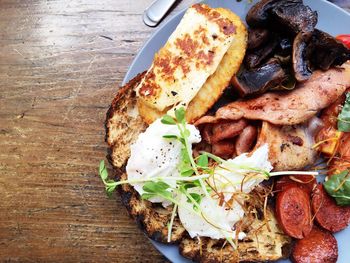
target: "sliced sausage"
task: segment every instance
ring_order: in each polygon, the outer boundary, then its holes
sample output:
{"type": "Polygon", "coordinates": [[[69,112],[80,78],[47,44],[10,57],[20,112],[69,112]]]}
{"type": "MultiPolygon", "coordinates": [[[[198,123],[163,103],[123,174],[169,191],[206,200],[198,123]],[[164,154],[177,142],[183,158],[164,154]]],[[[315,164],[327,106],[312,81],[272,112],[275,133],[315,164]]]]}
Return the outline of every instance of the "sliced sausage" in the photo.
{"type": "Polygon", "coordinates": [[[235,136],[239,135],[242,131],[248,124],[246,120],[245,119],[241,119],[242,120],[221,123],[215,124],[213,126],[213,131],[212,142],[215,143],[222,140],[235,137],[235,136]]]}
{"type": "Polygon", "coordinates": [[[296,186],[304,190],[305,190],[310,196],[312,192],[317,183],[316,178],[310,175],[294,175],[292,176],[283,176],[279,178],[276,182],[274,187],[276,192],[281,192],[290,187],[295,186],[296,186]]]}
{"type": "Polygon", "coordinates": [[[225,140],[213,144],[212,147],[212,154],[216,155],[224,159],[228,159],[233,157],[235,154],[235,145],[234,140],[228,141],[229,140],[225,140]]]}
{"type": "Polygon", "coordinates": [[[338,251],[337,242],[334,236],[329,232],[325,230],[322,230],[314,226],[312,230],[308,236],[301,240],[297,240],[294,246],[292,253],[291,258],[294,263],[336,263],[338,256],[338,251]]]}
{"type": "Polygon", "coordinates": [[[337,232],[347,227],[350,222],[350,206],[338,206],[335,201],[325,190],[322,184],[318,184],[313,193],[312,200],[312,210],[315,215],[315,219],[320,226],[332,232],[337,232]]]}
{"type": "Polygon", "coordinates": [[[276,210],[277,218],[283,231],[290,236],[299,239],[303,238],[309,234],[312,228],[311,212],[310,203],[310,198],[306,192],[298,187],[294,186],[286,189],[282,192],[277,195],[276,206],[276,210]]]}
{"type": "Polygon", "coordinates": [[[242,132],[238,137],[236,141],[236,154],[238,155],[248,152],[252,147],[257,138],[257,128],[251,125],[250,125],[245,128],[244,128],[242,132]]]}

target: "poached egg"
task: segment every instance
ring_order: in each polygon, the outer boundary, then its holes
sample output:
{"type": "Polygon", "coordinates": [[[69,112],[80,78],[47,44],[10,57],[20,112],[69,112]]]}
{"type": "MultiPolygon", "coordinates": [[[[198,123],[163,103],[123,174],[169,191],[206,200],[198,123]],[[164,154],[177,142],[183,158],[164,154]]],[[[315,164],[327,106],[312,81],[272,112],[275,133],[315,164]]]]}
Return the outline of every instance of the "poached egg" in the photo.
{"type": "MultiPolygon", "coordinates": [[[[128,176],[128,180],[134,180],[146,178],[162,177],[181,176],[177,168],[180,161],[180,156],[182,145],[178,140],[163,138],[164,135],[173,135],[180,136],[179,131],[176,125],[167,125],[162,123],[160,119],[158,119],[147,128],[145,132],[141,133],[135,143],[131,145],[131,154],[126,167],[126,171],[128,176]]],[[[186,124],[186,128],[190,131],[189,141],[190,145],[201,142],[201,138],[199,130],[193,125],[186,124]]],[[[143,187],[144,183],[130,183],[141,196],[144,192],[143,187]]],[[[152,202],[160,202],[166,205],[168,204],[163,198],[155,197],[148,200],[152,202]]],[[[163,181],[172,187],[176,187],[176,181],[164,179],[163,181]]]]}
{"type": "MultiPolygon", "coordinates": [[[[243,204],[244,198],[236,194],[241,191],[241,185],[244,193],[249,193],[266,178],[262,175],[245,178],[246,174],[250,172],[256,172],[248,168],[260,169],[266,171],[271,171],[273,167],[268,160],[268,146],[266,144],[255,150],[250,157],[245,153],[233,159],[230,159],[216,167],[213,176],[209,177],[208,181],[211,186],[215,186],[217,192],[223,193],[225,203],[214,193],[209,197],[203,197],[200,204],[202,215],[198,215],[191,207],[183,196],[181,200],[183,205],[178,208],[179,217],[183,225],[191,237],[202,236],[209,237],[215,239],[230,237],[235,238],[236,234],[234,227],[235,224],[244,217],[244,210],[238,202],[231,200],[241,199],[243,204]],[[230,203],[229,207],[224,204],[230,203]],[[243,179],[245,179],[243,185],[242,184],[243,179]],[[236,199],[232,199],[234,195],[236,199]]],[[[204,195],[202,189],[198,188],[191,191],[204,195]]],[[[238,233],[238,239],[243,239],[246,235],[242,232],[238,233]]]]}
{"type": "MultiPolygon", "coordinates": [[[[211,186],[215,185],[216,191],[223,193],[225,203],[213,192],[209,194],[205,192],[201,187],[195,187],[188,189],[188,193],[193,193],[200,194],[202,197],[199,207],[199,211],[195,211],[193,204],[189,202],[186,195],[178,191],[174,192],[173,196],[179,203],[178,214],[182,224],[192,238],[198,236],[216,239],[231,237],[236,238],[235,224],[244,217],[244,211],[240,204],[232,199],[233,195],[237,196],[237,192],[241,192],[241,184],[246,175],[250,172],[255,173],[256,169],[259,169],[270,172],[273,168],[268,160],[268,145],[265,144],[253,152],[250,156],[246,153],[226,161],[215,167],[213,175],[209,177],[207,181],[211,186]],[[224,204],[230,203],[229,207],[224,204]]],[[[126,170],[129,180],[150,179],[159,177],[172,188],[175,189],[177,184],[176,181],[168,178],[181,176],[178,167],[180,161],[182,144],[178,140],[165,138],[164,135],[175,135],[179,136],[179,131],[176,125],[169,125],[163,124],[159,118],[147,128],[145,132],[141,133],[136,141],[131,147],[131,155],[126,166],[126,170]]],[[[244,193],[248,193],[251,191],[266,178],[260,174],[260,176],[253,176],[245,179],[242,188],[244,193]]],[[[201,142],[200,132],[194,125],[186,124],[186,128],[190,131],[190,135],[188,139],[190,145],[201,142]]],[[[161,197],[153,197],[148,200],[155,203],[161,203],[165,206],[172,204],[161,197]]],[[[143,187],[145,183],[130,183],[141,196],[144,192],[143,187]]],[[[238,233],[238,239],[242,239],[246,236],[244,232],[238,233]]]]}

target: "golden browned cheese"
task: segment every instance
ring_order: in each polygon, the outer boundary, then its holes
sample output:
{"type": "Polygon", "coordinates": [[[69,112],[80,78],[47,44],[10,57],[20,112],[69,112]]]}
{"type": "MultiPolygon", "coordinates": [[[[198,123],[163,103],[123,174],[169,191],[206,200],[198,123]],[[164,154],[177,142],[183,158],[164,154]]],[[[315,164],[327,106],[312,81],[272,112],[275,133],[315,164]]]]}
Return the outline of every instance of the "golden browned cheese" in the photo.
{"type": "Polygon", "coordinates": [[[238,16],[226,9],[221,8],[213,9],[205,5],[196,4],[188,10],[178,27],[166,44],[156,55],[153,63],[143,80],[137,88],[139,113],[147,123],[151,123],[167,112],[171,114],[177,105],[187,108],[186,118],[189,122],[193,122],[204,114],[218,99],[228,85],[231,78],[238,70],[245,54],[247,39],[247,31],[243,23],[238,16]],[[188,20],[195,21],[198,16],[201,25],[194,29],[196,23],[192,22],[191,27],[192,33],[185,33],[188,29],[188,20]],[[182,37],[174,39],[174,34],[178,34],[179,27],[182,37]]]}

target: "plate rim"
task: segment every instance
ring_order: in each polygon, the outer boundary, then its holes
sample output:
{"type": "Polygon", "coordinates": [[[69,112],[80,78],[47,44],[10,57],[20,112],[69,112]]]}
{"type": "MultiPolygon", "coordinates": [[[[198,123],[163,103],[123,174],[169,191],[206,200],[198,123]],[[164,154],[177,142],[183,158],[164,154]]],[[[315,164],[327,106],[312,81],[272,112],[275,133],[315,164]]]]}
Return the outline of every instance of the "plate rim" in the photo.
{"type": "MultiPolygon", "coordinates": [[[[185,11],[192,5],[198,3],[204,3],[208,1],[204,0],[196,1],[188,6],[183,8],[176,13],[171,17],[165,21],[160,25],[158,27],[147,39],[141,46],[137,51],[130,65],[129,65],[122,82],[121,86],[123,86],[130,80],[135,76],[130,74],[132,70],[135,66],[141,55],[145,49],[155,36],[159,34],[167,25],[180,17],[184,15],[185,11]]],[[[166,246],[168,247],[172,245],[158,243],[151,239],[144,233],[143,233],[149,240],[154,247],[160,252],[162,256],[169,260],[171,262],[173,262],[171,257],[166,253],[163,250],[162,246],[166,246]]],[[[327,0],[311,0],[314,1],[318,1],[334,9],[338,12],[342,13],[350,18],[350,12],[347,11],[333,3],[327,0]]],[[[183,259],[189,262],[193,262],[185,258],[180,255],[183,259]]],[[[237,4],[241,3],[237,1],[237,4]]],[[[350,224],[348,227],[350,228],[350,224]]],[[[175,244],[177,246],[179,245],[175,244]]],[[[233,1],[235,0],[230,0],[233,1]]]]}

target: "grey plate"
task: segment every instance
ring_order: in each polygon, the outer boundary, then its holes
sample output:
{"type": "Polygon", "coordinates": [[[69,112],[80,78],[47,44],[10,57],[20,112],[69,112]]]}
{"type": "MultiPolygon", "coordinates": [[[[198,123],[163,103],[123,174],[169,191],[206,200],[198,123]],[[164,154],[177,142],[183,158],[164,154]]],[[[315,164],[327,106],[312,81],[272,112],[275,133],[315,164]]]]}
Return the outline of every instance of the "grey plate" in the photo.
{"type": "MultiPolygon", "coordinates": [[[[185,12],[184,9],[160,27],[144,45],[139,52],[132,63],[123,81],[123,85],[137,74],[149,68],[153,60],[154,54],[164,45],[171,34],[175,29],[185,12]]],[[[349,33],[350,16],[347,12],[336,6],[324,0],[304,0],[305,4],[309,5],[312,9],[317,11],[319,16],[318,28],[333,35],[344,34],[349,33]]],[[[233,0],[207,0],[209,1],[203,1],[213,7],[222,7],[230,9],[240,16],[244,19],[245,15],[252,5],[246,0],[242,0],[242,2],[237,2],[233,0]]],[[[350,227],[335,235],[338,242],[339,254],[339,258],[338,263],[350,263],[350,251],[349,247],[350,241],[350,227]]],[[[184,262],[192,262],[179,255],[177,246],[173,245],[166,245],[151,241],[157,249],[171,261],[175,263],[184,262]]],[[[285,263],[290,262],[289,260],[281,260],[277,263],[285,263]]]]}

